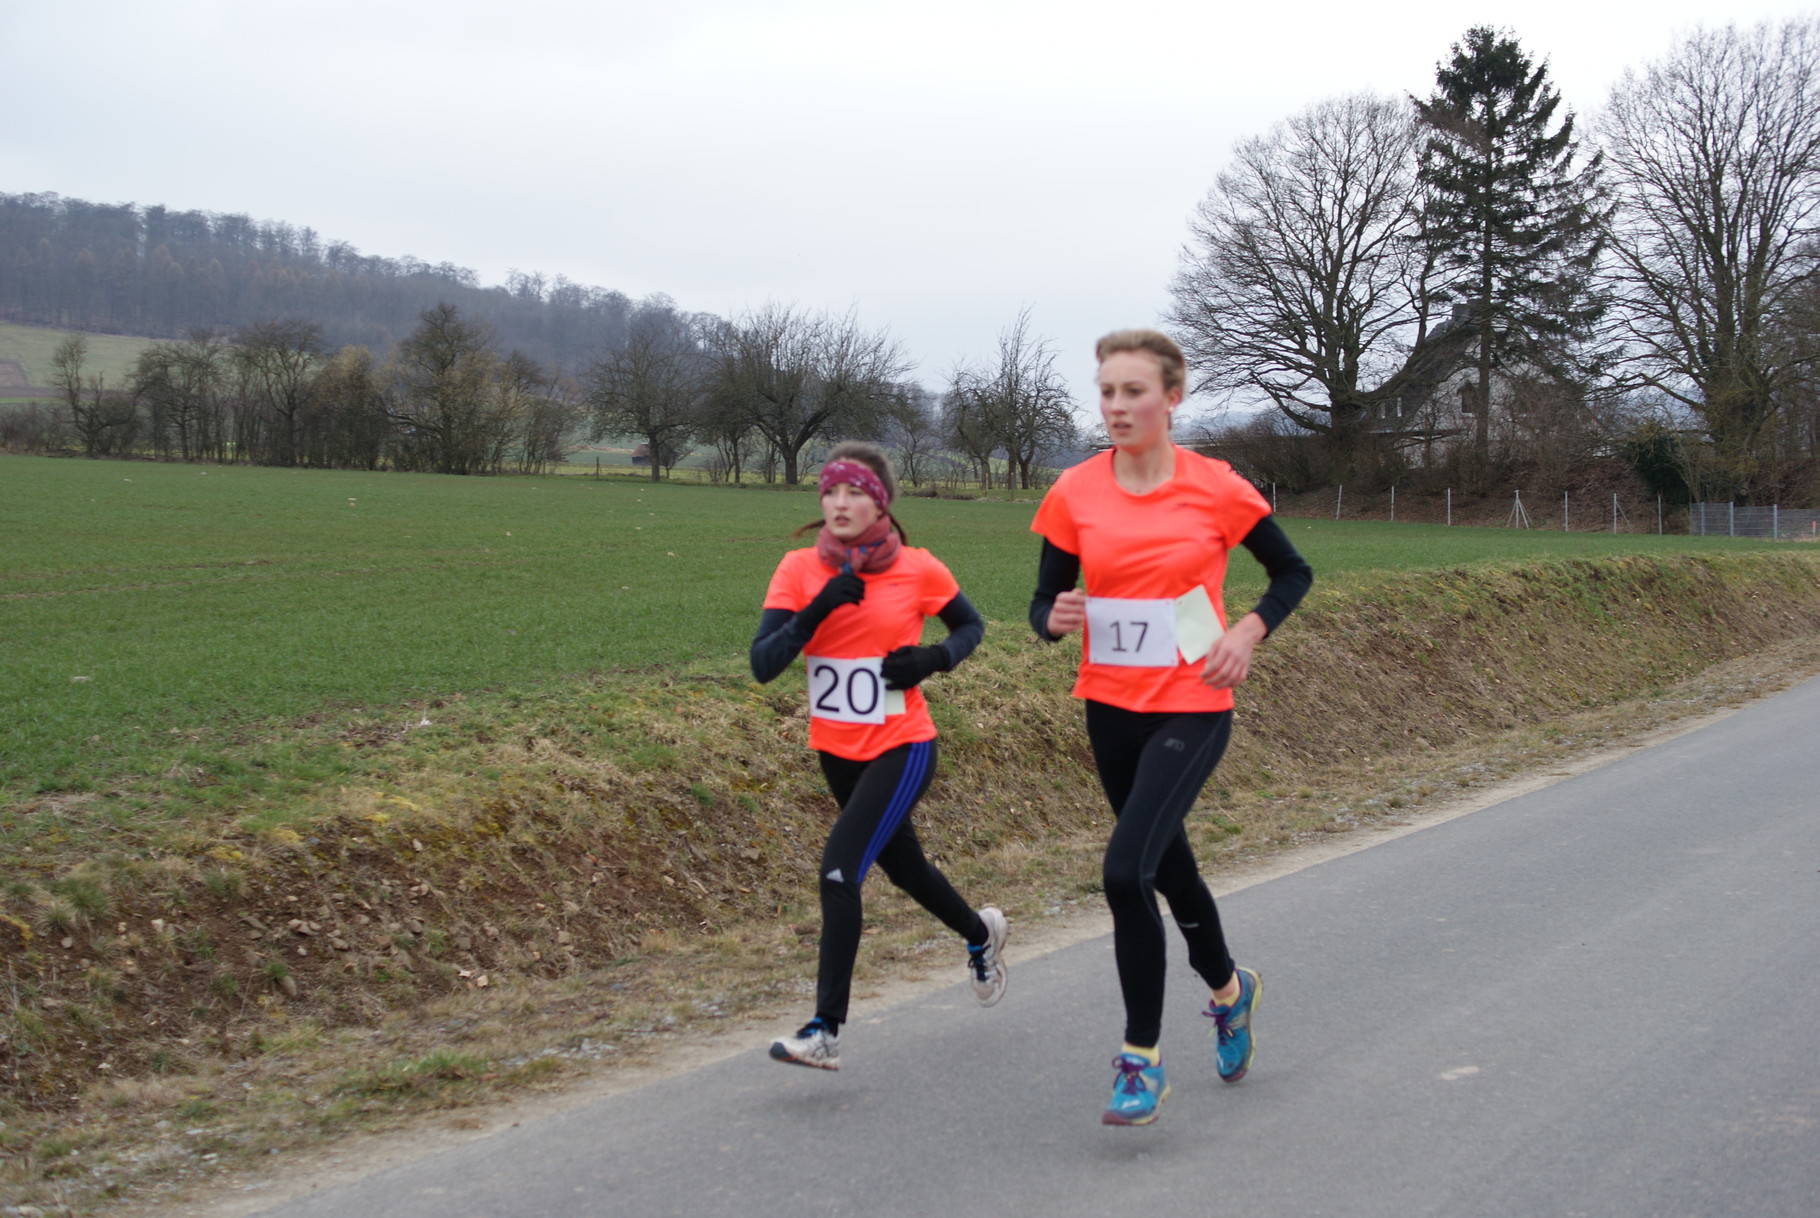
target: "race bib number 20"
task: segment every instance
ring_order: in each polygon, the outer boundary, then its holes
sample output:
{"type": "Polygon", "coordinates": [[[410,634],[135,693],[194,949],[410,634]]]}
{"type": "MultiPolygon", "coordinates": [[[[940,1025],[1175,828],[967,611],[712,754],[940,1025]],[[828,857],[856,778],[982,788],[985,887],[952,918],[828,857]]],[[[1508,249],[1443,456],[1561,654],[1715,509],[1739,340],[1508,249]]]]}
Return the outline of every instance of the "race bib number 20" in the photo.
{"type": "Polygon", "coordinates": [[[883,725],[888,714],[904,712],[903,692],[886,690],[881,671],[882,657],[868,657],[852,659],[806,656],[811,716],[842,722],[883,725]]]}

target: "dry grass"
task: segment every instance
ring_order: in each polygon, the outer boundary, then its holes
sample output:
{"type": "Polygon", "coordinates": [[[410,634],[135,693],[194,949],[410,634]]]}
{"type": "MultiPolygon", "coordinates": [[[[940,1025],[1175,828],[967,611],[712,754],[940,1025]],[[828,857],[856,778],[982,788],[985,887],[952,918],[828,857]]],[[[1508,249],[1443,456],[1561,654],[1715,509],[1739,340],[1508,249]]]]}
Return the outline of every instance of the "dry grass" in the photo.
{"type": "MultiPolygon", "coordinates": [[[[376,749],[390,762],[386,785],[320,790],[263,829],[196,842],[162,857],[54,858],[3,893],[0,966],[10,1000],[0,1011],[0,1060],[8,1087],[0,1130],[0,1197],[84,1213],[117,1199],[169,1196],[264,1156],[575,1082],[742,1018],[799,1016],[810,996],[817,919],[810,876],[831,807],[805,751],[797,691],[760,690],[733,678],[592,678],[536,701],[467,699],[419,734],[354,717],[295,726],[287,746],[376,749]]],[[[1421,804],[1594,749],[1820,669],[1820,584],[1804,559],[1763,556],[1550,564],[1386,580],[1377,587],[1317,597],[1268,649],[1244,698],[1241,734],[1190,829],[1210,869],[1236,865],[1321,835],[1397,820],[1421,804]]],[[[946,753],[941,776],[917,815],[927,844],[963,891],[992,899],[1026,925],[1093,905],[1106,818],[1069,697],[1070,654],[1020,640],[947,678],[936,700],[946,753]]],[[[859,987],[954,964],[952,948],[921,913],[883,884],[871,886],[859,987]]]]}

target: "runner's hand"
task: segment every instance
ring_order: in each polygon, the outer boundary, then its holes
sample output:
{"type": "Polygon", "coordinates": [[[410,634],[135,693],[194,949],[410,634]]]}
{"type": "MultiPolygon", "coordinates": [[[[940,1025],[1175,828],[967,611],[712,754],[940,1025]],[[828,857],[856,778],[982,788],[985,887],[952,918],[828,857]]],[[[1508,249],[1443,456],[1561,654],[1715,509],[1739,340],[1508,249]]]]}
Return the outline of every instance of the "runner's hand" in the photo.
{"type": "Polygon", "coordinates": [[[829,579],[808,605],[798,613],[798,619],[812,629],[820,624],[838,607],[860,603],[865,593],[864,583],[859,576],[850,572],[844,572],[829,579]]]}
{"type": "Polygon", "coordinates": [[[1234,689],[1248,678],[1252,652],[1268,631],[1262,619],[1255,613],[1248,614],[1216,639],[1205,660],[1201,677],[1202,683],[1216,689],[1234,689]]]}
{"type": "Polygon", "coordinates": [[[907,691],[934,673],[947,671],[949,667],[947,652],[938,645],[900,647],[887,654],[881,662],[881,672],[886,682],[886,689],[907,691]]]}
{"type": "Polygon", "coordinates": [[[1081,628],[1085,621],[1086,593],[1077,589],[1072,589],[1058,594],[1050,612],[1046,626],[1048,634],[1053,638],[1059,638],[1081,628]]]}

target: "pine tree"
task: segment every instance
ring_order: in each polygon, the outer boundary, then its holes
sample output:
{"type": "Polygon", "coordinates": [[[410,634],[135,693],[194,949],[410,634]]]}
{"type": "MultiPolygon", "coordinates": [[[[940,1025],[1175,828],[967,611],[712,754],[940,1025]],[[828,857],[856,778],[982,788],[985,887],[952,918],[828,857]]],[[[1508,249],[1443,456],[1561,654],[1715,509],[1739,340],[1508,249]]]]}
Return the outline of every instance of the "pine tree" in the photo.
{"type": "Polygon", "coordinates": [[[1571,110],[1555,122],[1561,99],[1548,78],[1546,63],[1535,65],[1513,37],[1481,25],[1453,46],[1450,60],[1437,66],[1437,91],[1427,100],[1414,99],[1419,118],[1428,130],[1419,177],[1426,191],[1424,233],[1436,255],[1462,324],[1474,326],[1477,353],[1476,446],[1482,456],[1487,449],[1492,375],[1498,369],[1524,369],[1566,379],[1570,341],[1585,335],[1604,307],[1591,283],[1609,210],[1602,199],[1600,156],[1575,169],[1578,146],[1571,110]]]}

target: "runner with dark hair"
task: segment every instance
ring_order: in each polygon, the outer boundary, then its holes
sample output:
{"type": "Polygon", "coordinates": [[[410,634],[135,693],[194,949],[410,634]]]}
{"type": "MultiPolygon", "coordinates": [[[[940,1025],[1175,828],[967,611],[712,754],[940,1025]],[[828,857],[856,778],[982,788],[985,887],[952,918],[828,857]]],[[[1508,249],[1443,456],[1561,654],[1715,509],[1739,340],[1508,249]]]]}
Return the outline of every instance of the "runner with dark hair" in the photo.
{"type": "Polygon", "coordinates": [[[889,463],[875,446],[852,440],[835,447],[820,472],[821,521],[815,545],[787,553],[772,577],[750,659],[755,679],[770,682],[802,654],[806,661],[811,715],[809,743],[841,808],[824,846],[820,870],[822,929],[815,1014],[795,1035],[774,1041],[769,1052],[777,1061],[838,1070],[841,1026],[847,1019],[853,968],[862,931],[861,883],[875,861],[891,881],[966,941],[968,979],[981,1006],[1000,1000],[1008,980],[1002,953],[1009,927],[1002,911],[990,906],[975,912],[924,855],[908,816],[934,776],[936,732],[919,685],[932,674],[950,671],[975,649],[984,625],[946,567],[927,551],[903,545],[903,531],[888,509],[897,488],[889,463]],[[939,617],[950,633],[939,644],[918,646],[926,617],[939,617]]]}

